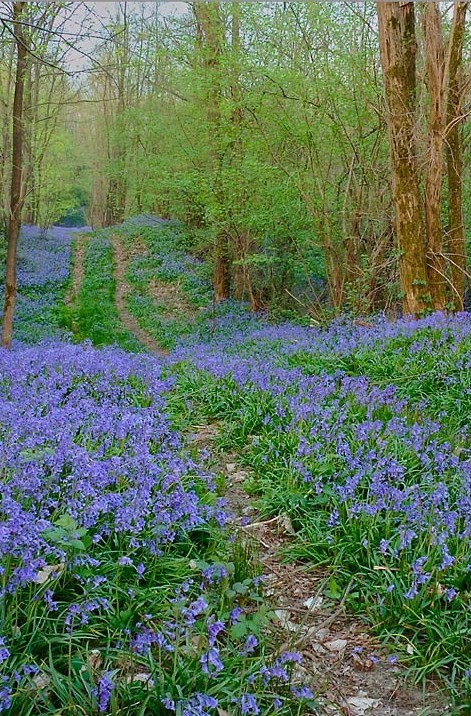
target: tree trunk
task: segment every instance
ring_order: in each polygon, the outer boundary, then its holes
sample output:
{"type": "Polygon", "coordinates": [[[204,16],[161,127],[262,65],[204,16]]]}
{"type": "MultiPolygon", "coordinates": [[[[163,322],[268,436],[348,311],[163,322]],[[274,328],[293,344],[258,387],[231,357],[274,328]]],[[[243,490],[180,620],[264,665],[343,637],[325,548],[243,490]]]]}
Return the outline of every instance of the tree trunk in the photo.
{"type": "Polygon", "coordinates": [[[13,70],[16,57],[16,52],[15,43],[8,43],[8,48],[2,48],[2,54],[1,61],[5,68],[4,86],[1,82],[2,90],[0,101],[1,105],[2,139],[1,153],[2,161],[0,165],[1,199],[1,223],[6,233],[8,223],[10,199],[11,177],[10,144],[11,90],[13,75],[13,70]]]}
{"type": "Polygon", "coordinates": [[[125,112],[128,102],[128,94],[126,84],[126,74],[128,70],[129,60],[129,37],[128,14],[127,2],[122,2],[123,18],[123,26],[122,31],[119,35],[118,56],[118,70],[117,91],[118,95],[117,108],[117,116],[115,120],[116,141],[117,145],[115,150],[116,154],[115,160],[117,164],[117,174],[114,187],[115,197],[115,223],[121,223],[124,219],[126,207],[127,189],[126,166],[126,143],[123,136],[125,132],[125,112]]]}
{"type": "MultiPolygon", "coordinates": [[[[221,87],[222,77],[221,56],[223,51],[224,31],[221,18],[219,2],[205,2],[205,0],[199,0],[192,5],[197,23],[197,37],[203,52],[203,62],[206,74],[207,89],[206,94],[208,125],[212,143],[213,187],[218,198],[218,202],[222,207],[221,186],[220,176],[222,161],[221,138],[221,87]]],[[[213,277],[216,303],[226,299],[230,296],[231,265],[229,236],[226,230],[218,228],[215,239],[213,277]]]]}
{"type": "Polygon", "coordinates": [[[444,161],[445,101],[445,58],[440,9],[437,3],[427,2],[424,7],[425,64],[429,101],[428,140],[428,151],[425,181],[425,209],[427,250],[427,264],[431,303],[434,310],[444,310],[446,303],[446,287],[445,264],[443,252],[443,236],[441,220],[441,201],[444,161]]]}
{"type": "Polygon", "coordinates": [[[465,20],[468,2],[455,2],[453,20],[449,43],[447,63],[449,76],[446,115],[446,155],[448,190],[448,205],[449,227],[447,245],[447,252],[449,260],[452,289],[451,299],[456,310],[463,310],[464,304],[465,279],[467,267],[466,245],[462,204],[463,142],[462,126],[464,115],[462,107],[463,91],[462,62],[465,20]]]}
{"type": "Polygon", "coordinates": [[[13,109],[12,173],[11,178],[10,205],[10,213],[7,230],[7,251],[4,307],[2,322],[2,332],[1,343],[3,347],[11,348],[13,326],[13,320],[17,289],[16,278],[17,245],[21,226],[22,194],[23,144],[24,133],[23,120],[23,101],[25,77],[27,62],[27,49],[20,19],[25,2],[13,2],[14,35],[17,49],[17,60],[13,109]]]}
{"type": "MultiPolygon", "coordinates": [[[[230,93],[232,102],[231,119],[233,138],[231,153],[231,160],[238,187],[237,201],[243,201],[244,189],[244,183],[240,173],[240,168],[243,156],[243,150],[241,138],[241,129],[242,113],[241,108],[240,63],[241,42],[240,23],[240,3],[231,1],[231,50],[232,56],[230,93]]],[[[246,230],[234,225],[231,242],[232,256],[232,276],[233,294],[236,300],[243,300],[246,287],[246,275],[248,268],[245,263],[248,244],[248,238],[246,230]]]]}
{"type": "Polygon", "coordinates": [[[215,247],[214,272],[213,280],[214,284],[215,298],[217,302],[227,299],[230,294],[231,277],[230,270],[229,243],[228,236],[226,233],[219,232],[216,238],[215,247]]]}
{"type": "Polygon", "coordinates": [[[395,210],[397,242],[400,254],[399,265],[404,314],[418,315],[428,306],[428,281],[423,223],[420,202],[419,179],[416,155],[416,99],[415,94],[416,72],[416,50],[414,2],[377,2],[381,64],[383,69],[389,138],[393,196],[395,210]]]}

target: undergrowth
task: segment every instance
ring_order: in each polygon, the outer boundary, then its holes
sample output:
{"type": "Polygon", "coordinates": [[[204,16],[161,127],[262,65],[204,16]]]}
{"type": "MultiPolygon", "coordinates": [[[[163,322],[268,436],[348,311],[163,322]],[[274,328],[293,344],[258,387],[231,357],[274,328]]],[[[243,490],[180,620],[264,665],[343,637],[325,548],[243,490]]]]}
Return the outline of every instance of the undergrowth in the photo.
{"type": "Polygon", "coordinates": [[[470,446],[471,394],[470,377],[471,319],[464,315],[456,318],[437,315],[422,322],[399,324],[381,341],[381,326],[358,329],[345,325],[345,344],[340,347],[336,325],[321,332],[282,327],[250,330],[237,341],[227,339],[215,349],[183,350],[178,356],[178,390],[204,418],[224,421],[219,447],[238,451],[240,459],[253,473],[247,488],[257,497],[264,515],[288,514],[298,535],[286,555],[328,567],[339,595],[353,579],[348,601],[350,608],[369,620],[417,680],[437,674],[448,684],[460,714],[471,706],[469,687],[471,672],[471,555],[468,543],[471,532],[470,446]]]}
{"type": "MultiPolygon", "coordinates": [[[[235,451],[253,474],[245,487],[258,499],[263,515],[287,514],[297,534],[285,556],[329,568],[329,591],[341,596],[349,586],[348,606],[370,622],[417,680],[437,674],[448,685],[458,715],[471,709],[471,551],[471,448],[469,427],[471,415],[471,320],[465,313],[455,317],[438,314],[416,321],[387,322],[379,317],[363,324],[342,319],[322,328],[310,329],[288,323],[276,326],[228,302],[213,310],[207,307],[207,280],[193,260],[185,261],[174,227],[123,226],[118,228],[129,257],[130,307],[156,340],[175,349],[163,365],[165,420],[171,415],[173,429],[184,430],[198,419],[222,421],[220,448],[235,451]],[[156,302],[156,283],[170,286],[179,299],[172,308],[164,290],[161,305],[156,302]],[[131,256],[138,240],[140,256],[131,256]]],[[[41,698],[54,694],[43,713],[72,712],[69,700],[78,699],[87,714],[99,708],[101,696],[114,714],[125,704],[145,703],[150,713],[202,713],[217,708],[243,714],[272,709],[278,697],[287,713],[299,708],[288,696],[301,693],[277,655],[261,666],[265,648],[263,627],[271,622],[252,574],[210,526],[191,530],[148,555],[139,543],[124,547],[117,526],[106,521],[101,526],[103,563],[95,570],[97,595],[111,605],[109,620],[101,600],[78,626],[76,642],[67,636],[66,610],[88,598],[86,584],[94,578],[75,559],[80,541],[93,559],[98,559],[93,534],[69,509],[47,515],[49,537],[59,556],[36,565],[26,592],[15,594],[3,653],[29,653],[33,672],[11,671],[5,686],[15,698],[30,698],[29,685],[37,671],[46,682],[41,698]],[[38,575],[42,569],[57,594],[61,624],[42,606],[38,575]],[[127,623],[116,623],[130,590],[139,596],[127,623]],[[249,609],[240,626],[231,623],[230,609],[238,607],[240,598],[249,609]],[[186,610],[202,596],[206,605],[191,624],[185,623],[186,610]],[[219,577],[207,593],[201,574],[214,566],[219,577]],[[248,661],[241,661],[245,637],[257,639],[248,661]],[[241,698],[253,678],[255,703],[241,698]],[[189,578],[194,580],[173,601],[168,598],[189,578]],[[159,702],[145,684],[159,680],[159,702]],[[139,638],[145,653],[136,655],[133,639],[139,638]],[[17,625],[29,624],[17,644],[17,625]],[[43,630],[52,646],[47,650],[40,635],[43,630]],[[76,692],[66,692],[73,674],[76,692]],[[215,637],[203,621],[217,625],[215,637]],[[115,570],[120,557],[128,571],[115,570]],[[274,673],[284,674],[272,690],[274,673]],[[99,667],[89,657],[99,651],[99,667]],[[261,613],[253,625],[251,615],[261,613]]],[[[89,338],[97,345],[115,342],[132,351],[139,345],[121,326],[115,308],[112,250],[105,231],[91,239],[86,255],[84,283],[68,319],[77,339],[89,338]]],[[[110,491],[118,498],[131,487],[126,444],[121,427],[112,439],[104,410],[102,426],[76,436],[78,446],[86,439],[85,467],[92,449],[110,461],[123,459],[122,475],[110,491]]],[[[42,438],[38,445],[26,445],[26,458],[50,469],[50,444],[42,438]]],[[[136,376],[129,378],[138,394],[124,393],[139,412],[146,408],[136,376]]],[[[128,434],[138,436],[131,420],[128,434]]],[[[82,378],[74,377],[73,386],[82,386],[82,378]]],[[[62,476],[71,468],[61,464],[62,476]]],[[[197,494],[204,505],[204,489],[197,494]]]]}
{"type": "MultiPolygon", "coordinates": [[[[175,381],[155,358],[127,353],[115,346],[101,348],[51,341],[42,345],[1,353],[0,428],[2,435],[2,487],[0,509],[0,712],[13,716],[100,714],[139,716],[213,716],[220,712],[243,716],[277,712],[287,716],[316,711],[317,703],[310,686],[303,683],[298,654],[277,651],[267,636],[273,616],[262,599],[259,559],[248,543],[231,537],[217,489],[221,482],[210,472],[206,453],[190,449],[169,419],[168,399],[175,381]]],[[[97,345],[120,344],[130,351],[140,346],[121,326],[114,304],[115,290],[111,247],[105,235],[94,235],[85,254],[84,279],[75,302],[63,310],[62,321],[73,330],[75,340],[87,339],[97,345]]],[[[61,277],[61,292],[67,286],[67,270],[61,277]]]]}
{"type": "Polygon", "coordinates": [[[126,350],[137,352],[143,349],[140,343],[121,323],[115,304],[115,285],[113,248],[105,233],[97,232],[87,240],[84,262],[84,278],[75,300],[71,306],[64,306],[61,313],[62,324],[71,331],[75,341],[80,342],[88,338],[96,347],[115,344],[126,350]]]}

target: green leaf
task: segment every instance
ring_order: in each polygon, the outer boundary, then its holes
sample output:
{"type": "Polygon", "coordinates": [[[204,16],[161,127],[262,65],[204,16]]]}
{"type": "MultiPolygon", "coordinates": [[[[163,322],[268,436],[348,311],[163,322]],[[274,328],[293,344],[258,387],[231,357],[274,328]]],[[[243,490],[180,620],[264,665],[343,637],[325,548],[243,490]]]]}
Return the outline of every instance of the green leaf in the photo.
{"type": "Polygon", "coordinates": [[[25,449],[20,451],[20,455],[24,460],[29,461],[35,461],[40,459],[45,456],[49,456],[54,454],[54,450],[49,447],[37,447],[30,449],[25,449]]]}
{"type": "Polygon", "coordinates": [[[81,551],[82,551],[86,550],[86,546],[82,540],[76,539],[70,539],[72,540],[68,540],[67,544],[81,551]]]}
{"type": "Polygon", "coordinates": [[[43,531],[43,536],[48,540],[52,542],[60,542],[68,536],[68,532],[62,528],[51,528],[43,531]]]}
{"type": "Polygon", "coordinates": [[[341,592],[339,586],[334,578],[330,577],[326,591],[327,596],[332,599],[339,599],[341,596],[341,592]]]}
{"type": "Polygon", "coordinates": [[[77,523],[73,518],[66,514],[57,519],[54,524],[58,525],[68,531],[75,531],[77,528],[77,523]]]}
{"type": "Polygon", "coordinates": [[[245,621],[239,621],[231,627],[230,634],[233,639],[238,639],[243,637],[247,634],[248,630],[247,625],[245,621]]]}

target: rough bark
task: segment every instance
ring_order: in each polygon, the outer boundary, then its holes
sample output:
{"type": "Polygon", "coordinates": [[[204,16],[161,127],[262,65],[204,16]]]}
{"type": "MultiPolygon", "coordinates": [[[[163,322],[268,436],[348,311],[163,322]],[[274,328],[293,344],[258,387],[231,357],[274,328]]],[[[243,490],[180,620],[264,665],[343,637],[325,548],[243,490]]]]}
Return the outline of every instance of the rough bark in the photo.
{"type": "MultiPolygon", "coordinates": [[[[233,57],[232,75],[230,92],[233,104],[231,120],[234,131],[234,143],[233,154],[237,161],[241,159],[242,151],[240,131],[241,119],[241,98],[239,68],[240,48],[240,5],[236,2],[231,2],[231,46],[233,57]]],[[[234,260],[233,269],[233,295],[238,300],[242,300],[245,292],[247,267],[245,263],[248,240],[245,232],[236,230],[232,240],[234,260]]]]}
{"type": "Polygon", "coordinates": [[[4,308],[2,322],[2,332],[1,343],[3,347],[10,348],[12,339],[13,327],[13,320],[17,289],[16,270],[18,238],[21,226],[22,198],[23,143],[24,137],[23,114],[25,74],[27,67],[27,48],[23,30],[20,19],[27,2],[13,2],[14,35],[17,51],[17,59],[13,108],[12,165],[10,200],[10,214],[7,229],[7,249],[4,308]]]}
{"type": "MultiPolygon", "coordinates": [[[[208,127],[211,134],[213,174],[213,185],[220,204],[222,199],[218,195],[221,191],[221,183],[220,179],[222,159],[221,146],[221,86],[222,76],[221,59],[224,41],[224,33],[219,2],[207,2],[201,0],[192,4],[197,24],[198,41],[201,47],[206,78],[206,95],[208,127]]],[[[218,229],[215,238],[213,278],[216,303],[226,299],[230,296],[231,265],[229,236],[226,230],[218,229]]]]}
{"type": "Polygon", "coordinates": [[[446,287],[445,264],[443,252],[443,236],[441,220],[441,200],[444,164],[445,102],[445,57],[440,9],[437,3],[429,2],[424,4],[425,66],[429,100],[428,133],[428,151],[425,180],[425,209],[427,252],[427,265],[431,304],[434,310],[444,310],[446,303],[446,287]]]}
{"type": "Polygon", "coordinates": [[[404,314],[419,315],[428,305],[428,280],[423,222],[421,210],[415,133],[416,129],[416,48],[414,2],[377,2],[380,52],[384,80],[389,138],[393,196],[395,211],[397,244],[400,253],[399,266],[404,314]]]}
{"type": "Polygon", "coordinates": [[[463,148],[463,125],[464,113],[462,107],[463,91],[464,87],[462,68],[463,47],[466,13],[469,2],[455,2],[453,20],[449,42],[447,62],[448,70],[448,90],[446,114],[446,156],[448,191],[448,217],[449,221],[448,238],[446,243],[447,253],[449,260],[452,289],[451,299],[456,310],[463,310],[463,306],[467,261],[462,202],[463,148]]]}
{"type": "Polygon", "coordinates": [[[122,2],[123,16],[122,22],[123,26],[120,36],[118,47],[117,112],[117,136],[116,141],[117,145],[115,149],[118,171],[114,188],[115,199],[116,223],[122,222],[125,216],[127,192],[126,165],[126,143],[123,137],[125,130],[124,124],[125,112],[127,106],[126,75],[129,63],[129,34],[127,2],[122,2]]]}
{"type": "Polygon", "coordinates": [[[231,276],[230,268],[229,245],[229,236],[224,232],[218,232],[215,243],[214,273],[213,277],[215,296],[216,301],[219,302],[228,298],[230,294],[231,276]]]}

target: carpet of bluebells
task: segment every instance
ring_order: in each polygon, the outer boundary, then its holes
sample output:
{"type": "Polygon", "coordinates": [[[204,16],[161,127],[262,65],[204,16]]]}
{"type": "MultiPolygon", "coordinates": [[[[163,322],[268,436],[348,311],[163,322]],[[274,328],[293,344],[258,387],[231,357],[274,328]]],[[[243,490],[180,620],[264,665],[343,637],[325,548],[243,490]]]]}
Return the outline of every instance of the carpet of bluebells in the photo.
{"type": "MultiPolygon", "coordinates": [[[[0,712],[13,716],[45,714],[106,714],[202,716],[217,714],[299,713],[306,706],[315,709],[312,690],[300,681],[298,653],[265,654],[264,630],[271,616],[262,603],[259,571],[247,548],[231,538],[225,525],[227,517],[204,451],[192,451],[170,423],[168,401],[177,380],[161,362],[151,356],[134,355],[115,347],[101,349],[57,340],[57,325],[51,322],[49,340],[33,347],[19,343],[12,352],[0,352],[0,411],[2,491],[0,505],[0,712]]],[[[55,233],[35,248],[21,280],[38,286],[42,274],[52,314],[63,296],[71,236],[55,233]]],[[[24,306],[18,311],[17,330],[25,341],[35,342],[38,333],[27,334],[39,307],[30,303],[31,321],[24,306]]]]}
{"type": "Polygon", "coordinates": [[[471,404],[471,314],[464,313],[454,317],[438,314],[420,320],[376,321],[364,326],[343,319],[317,329],[289,325],[275,326],[249,319],[232,334],[222,321],[213,344],[182,346],[171,358],[185,365],[180,386],[209,416],[226,419],[226,431],[220,444],[237,447],[255,475],[249,489],[260,495],[267,514],[289,513],[299,537],[290,554],[328,566],[342,590],[353,576],[356,582],[350,605],[368,613],[407,662],[421,675],[435,671],[451,678],[459,694],[468,691],[471,672],[471,451],[470,436],[471,404]]]}
{"type": "MultiPolygon", "coordinates": [[[[343,318],[315,328],[288,323],[273,325],[267,316],[250,316],[243,306],[229,303],[202,312],[192,331],[174,331],[169,334],[174,348],[165,365],[175,378],[172,394],[178,401],[181,423],[210,420],[223,421],[220,448],[239,451],[239,458],[251,469],[252,477],[245,485],[267,515],[288,514],[297,534],[286,558],[301,558],[329,571],[329,592],[340,598],[352,582],[347,604],[377,628],[392,650],[417,678],[439,673],[463,708],[471,707],[471,443],[471,313],[453,315],[437,314],[418,320],[389,321],[381,317],[360,321],[343,318]]],[[[141,233],[148,251],[136,259],[140,273],[136,282],[144,292],[146,281],[167,265],[173,266],[171,279],[183,286],[195,285],[202,279],[199,266],[190,281],[194,261],[181,261],[181,236],[176,236],[178,262],[172,255],[171,227],[149,227],[145,221],[141,233]]],[[[162,318],[148,311],[145,328],[161,336],[162,318]]],[[[121,227],[123,242],[136,240],[136,225],[121,227]]]]}
{"type": "MultiPolygon", "coordinates": [[[[165,220],[156,225],[149,217],[143,216],[123,224],[120,228],[121,241],[130,258],[128,266],[127,279],[131,289],[128,298],[129,309],[135,315],[141,326],[161,347],[171,349],[183,341],[199,341],[207,339],[211,325],[212,303],[212,287],[210,265],[186,252],[187,234],[182,226],[165,220]],[[142,250],[135,252],[134,247],[138,241],[142,250]]],[[[227,312],[226,307],[220,306],[219,311],[227,312]]]]}
{"type": "Polygon", "coordinates": [[[437,314],[418,320],[337,320],[324,327],[308,328],[291,323],[278,326],[231,303],[204,311],[209,292],[204,266],[185,255],[181,233],[172,249],[171,226],[141,220],[119,228],[124,246],[140,239],[147,251],[131,260],[130,308],[149,331],[175,348],[166,360],[130,352],[139,347],[120,323],[114,305],[112,247],[105,233],[97,234],[87,247],[84,282],[67,323],[81,344],[69,340],[57,320],[69,276],[72,233],[54,229],[46,239],[30,228],[22,236],[15,350],[0,353],[1,506],[0,539],[0,710],[9,716],[95,714],[206,716],[316,711],[314,685],[302,683],[298,653],[271,653],[265,634],[273,616],[264,604],[256,559],[230,532],[220,491],[221,479],[211,473],[211,454],[188,445],[176,427],[211,420],[221,421],[220,447],[237,451],[252,473],[246,485],[266,515],[288,514],[296,533],[286,558],[300,558],[329,572],[329,597],[340,599],[349,585],[348,605],[379,630],[395,655],[419,677],[434,673],[446,680],[463,714],[471,705],[471,314],[437,314]],[[201,310],[190,327],[149,308],[145,285],[154,280],[178,284],[189,304],[201,310]],[[91,344],[120,344],[98,349],[91,344]]]}
{"type": "MultiPolygon", "coordinates": [[[[59,325],[55,314],[58,298],[63,296],[68,282],[72,247],[76,230],[54,227],[45,234],[36,227],[26,225],[22,230],[19,242],[17,271],[18,291],[15,315],[15,342],[37,343],[47,338],[59,338],[63,336],[63,332],[59,325]]],[[[3,305],[3,284],[0,299],[3,305]]]]}

